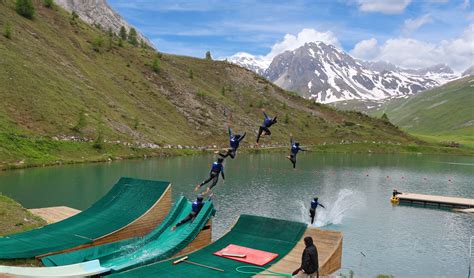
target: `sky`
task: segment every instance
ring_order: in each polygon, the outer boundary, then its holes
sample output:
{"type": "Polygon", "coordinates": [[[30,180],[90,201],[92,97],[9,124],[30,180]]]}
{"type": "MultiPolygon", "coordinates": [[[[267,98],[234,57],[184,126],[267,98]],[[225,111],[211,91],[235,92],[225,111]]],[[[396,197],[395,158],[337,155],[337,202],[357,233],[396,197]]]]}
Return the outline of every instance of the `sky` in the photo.
{"type": "Polygon", "coordinates": [[[184,0],[108,0],[109,4],[127,20],[149,38],[159,51],[188,56],[203,57],[206,51],[210,50],[214,58],[223,59],[240,52],[249,53],[267,61],[287,50],[295,49],[307,42],[322,41],[333,45],[357,58],[368,60],[384,60],[406,68],[420,68],[444,62],[458,72],[462,71],[474,64],[474,7],[470,0],[328,0],[321,1],[307,0],[282,1],[278,0],[252,1],[184,0]]]}

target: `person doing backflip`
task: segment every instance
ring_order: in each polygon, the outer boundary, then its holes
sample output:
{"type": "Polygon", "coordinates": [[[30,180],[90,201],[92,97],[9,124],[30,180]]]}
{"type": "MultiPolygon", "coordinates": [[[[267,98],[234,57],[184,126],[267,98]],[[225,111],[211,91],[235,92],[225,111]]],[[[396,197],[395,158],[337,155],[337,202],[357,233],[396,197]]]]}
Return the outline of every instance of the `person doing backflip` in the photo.
{"type": "Polygon", "coordinates": [[[233,159],[235,158],[236,152],[238,148],[241,141],[245,138],[246,134],[245,131],[243,135],[238,134],[234,134],[233,135],[232,130],[229,126],[228,128],[229,137],[230,143],[230,148],[224,153],[219,153],[219,157],[220,156],[223,158],[227,158],[225,157],[229,156],[233,159]]]}
{"type": "Polygon", "coordinates": [[[213,187],[217,185],[219,177],[221,174],[224,181],[225,179],[223,161],[225,160],[222,158],[218,158],[218,160],[212,164],[210,173],[209,174],[209,178],[205,180],[201,183],[196,186],[194,191],[198,191],[199,189],[200,188],[211,181],[213,181],[212,182],[211,186],[207,188],[207,190],[202,195],[206,195],[213,187]]]}
{"type": "Polygon", "coordinates": [[[263,135],[271,135],[271,131],[269,129],[273,124],[277,123],[277,116],[276,116],[273,118],[268,117],[268,115],[266,114],[264,109],[262,109],[262,111],[264,115],[264,120],[262,124],[259,128],[259,129],[256,142],[258,145],[260,137],[263,135]]]}
{"type": "MultiPolygon", "coordinates": [[[[191,212],[183,219],[170,229],[173,231],[178,227],[190,221],[194,221],[194,220],[201,210],[205,203],[203,200],[204,199],[202,195],[198,193],[196,201],[193,202],[191,212]]],[[[210,197],[209,195],[209,201],[211,201],[212,195],[212,193],[210,197]]]]}
{"type": "Polygon", "coordinates": [[[310,213],[311,223],[312,225],[314,223],[314,219],[316,214],[316,210],[318,206],[325,208],[324,205],[320,204],[318,201],[318,197],[316,197],[311,201],[311,205],[309,211],[310,213]]]}
{"type": "Polygon", "coordinates": [[[290,155],[286,157],[292,162],[294,169],[296,166],[296,157],[298,152],[301,151],[307,151],[301,148],[299,142],[294,141],[292,135],[290,135],[290,140],[291,148],[290,155]]]}

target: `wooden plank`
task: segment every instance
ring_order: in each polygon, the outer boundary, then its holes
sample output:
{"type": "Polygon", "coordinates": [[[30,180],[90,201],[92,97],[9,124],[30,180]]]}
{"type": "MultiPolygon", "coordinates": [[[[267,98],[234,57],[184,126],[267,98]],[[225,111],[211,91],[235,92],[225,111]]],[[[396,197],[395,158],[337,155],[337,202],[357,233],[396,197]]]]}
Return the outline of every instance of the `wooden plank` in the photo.
{"type": "Polygon", "coordinates": [[[470,208],[474,206],[474,199],[455,197],[440,196],[410,193],[403,193],[397,196],[401,201],[418,202],[425,203],[442,204],[454,206],[462,206],[470,208]]]}
{"type": "Polygon", "coordinates": [[[470,213],[474,213],[474,208],[470,208],[468,209],[453,209],[453,211],[457,212],[470,213]]]}
{"type": "Polygon", "coordinates": [[[51,207],[41,208],[29,209],[30,212],[35,215],[40,217],[45,220],[48,224],[50,224],[61,221],[77,214],[82,211],[76,209],[64,206],[58,206],[56,207],[51,207]]]}
{"type": "MultiPolygon", "coordinates": [[[[315,228],[308,228],[305,232],[301,239],[292,250],[276,263],[268,269],[272,271],[286,273],[290,273],[300,267],[301,263],[301,258],[305,245],[303,239],[308,236],[311,236],[318,250],[319,270],[319,275],[328,275],[336,271],[341,267],[342,251],[342,243],[343,235],[341,232],[317,229],[315,228]]],[[[253,277],[260,277],[260,275],[256,275],[253,277]]],[[[266,276],[267,277],[278,277],[276,276],[266,276]]]]}

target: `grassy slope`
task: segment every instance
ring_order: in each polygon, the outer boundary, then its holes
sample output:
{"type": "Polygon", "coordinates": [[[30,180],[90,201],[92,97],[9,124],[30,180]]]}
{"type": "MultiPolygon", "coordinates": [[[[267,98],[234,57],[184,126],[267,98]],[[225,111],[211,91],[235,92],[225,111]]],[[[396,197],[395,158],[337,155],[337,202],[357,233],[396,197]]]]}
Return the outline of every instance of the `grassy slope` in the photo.
{"type": "MultiPolygon", "coordinates": [[[[438,88],[421,93],[407,99],[390,102],[383,108],[392,122],[408,132],[419,135],[424,139],[428,141],[443,141],[454,140],[465,144],[469,146],[474,146],[474,113],[473,109],[474,97],[474,77],[467,77],[449,83],[438,88]]],[[[383,112],[379,112],[374,115],[378,116],[383,112]]]]}
{"type": "Polygon", "coordinates": [[[127,147],[122,145],[107,145],[101,150],[94,149],[91,143],[57,142],[47,138],[64,135],[95,139],[100,131],[105,139],[133,143],[142,143],[196,145],[225,145],[227,140],[225,133],[227,120],[237,131],[247,131],[249,136],[245,145],[254,140],[254,133],[263,119],[259,107],[265,107],[270,115],[278,114],[280,121],[273,129],[272,143],[287,144],[289,132],[305,144],[336,143],[342,141],[387,141],[413,145],[416,140],[384,122],[353,112],[340,112],[324,105],[317,105],[285,91],[271,84],[249,71],[222,61],[213,61],[173,55],[163,55],[160,59],[160,73],[153,72],[150,65],[157,55],[153,50],[136,48],[126,43],[120,48],[115,38],[111,50],[107,46],[106,33],[79,21],[71,25],[70,15],[59,9],[53,10],[42,7],[39,1],[35,1],[36,15],[32,21],[17,15],[13,9],[13,0],[0,5],[0,28],[8,22],[14,27],[11,41],[0,35],[0,151],[0,166],[21,161],[27,164],[37,164],[66,161],[101,160],[117,156],[139,156],[153,151],[127,147]],[[98,52],[92,50],[91,42],[98,37],[104,37],[104,44],[98,52]],[[86,125],[78,132],[72,130],[78,121],[83,110],[86,125]],[[289,120],[288,124],[283,121],[287,113],[289,120]],[[193,78],[189,77],[188,71],[193,70],[193,78]]]}
{"type": "Polygon", "coordinates": [[[16,233],[28,230],[42,226],[46,224],[44,220],[32,214],[26,209],[11,199],[5,196],[0,194],[0,236],[16,233]]]}

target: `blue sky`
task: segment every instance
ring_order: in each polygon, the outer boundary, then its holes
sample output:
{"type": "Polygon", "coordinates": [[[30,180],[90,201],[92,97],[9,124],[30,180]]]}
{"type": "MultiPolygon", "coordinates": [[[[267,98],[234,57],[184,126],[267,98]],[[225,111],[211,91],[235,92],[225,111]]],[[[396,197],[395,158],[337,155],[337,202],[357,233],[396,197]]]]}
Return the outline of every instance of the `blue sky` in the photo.
{"type": "MultiPolygon", "coordinates": [[[[438,53],[433,53],[432,58],[439,56],[443,42],[455,42],[458,38],[465,39],[461,55],[472,53],[469,49],[472,33],[469,27],[473,24],[474,15],[471,3],[466,0],[449,1],[443,0],[420,1],[422,0],[353,0],[313,1],[307,0],[285,1],[228,1],[206,0],[199,1],[173,0],[156,1],[150,0],[108,0],[109,4],[150,39],[161,52],[202,57],[207,50],[211,51],[214,57],[226,57],[242,51],[261,56],[268,55],[275,44],[284,41],[286,33],[295,36],[304,29],[312,29],[317,32],[314,39],[319,39],[317,33],[329,34],[337,40],[340,48],[364,59],[376,59],[380,57],[400,65],[404,65],[404,61],[392,61],[395,53],[383,54],[384,48],[389,48],[387,42],[398,43],[405,40],[403,47],[414,41],[435,49],[438,53]],[[356,51],[357,44],[368,40],[372,43],[362,43],[356,51]],[[372,49],[366,50],[368,44],[372,49]]],[[[443,58],[441,62],[445,62],[452,65],[462,58],[456,59],[443,58]]]]}

